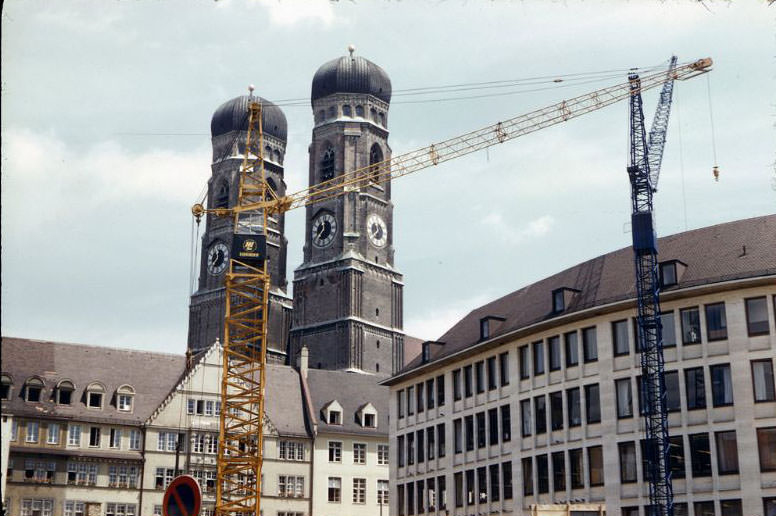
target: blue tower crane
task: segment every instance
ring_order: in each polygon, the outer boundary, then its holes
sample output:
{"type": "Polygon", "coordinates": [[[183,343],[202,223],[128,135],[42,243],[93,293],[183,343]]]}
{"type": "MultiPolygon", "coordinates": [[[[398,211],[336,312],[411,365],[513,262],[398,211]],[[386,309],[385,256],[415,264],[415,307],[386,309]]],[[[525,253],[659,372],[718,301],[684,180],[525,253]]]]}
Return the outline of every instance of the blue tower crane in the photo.
{"type": "Polygon", "coordinates": [[[673,516],[673,495],[670,466],[663,347],[661,333],[657,239],[654,228],[653,199],[661,164],[671,104],[676,57],[672,56],[667,79],[664,84],[653,124],[647,140],[645,128],[641,92],[641,81],[636,73],[629,74],[630,96],[630,164],[627,169],[631,185],[632,227],[638,313],[637,320],[637,341],[641,354],[642,384],[642,402],[646,435],[644,452],[647,466],[645,474],[649,483],[650,509],[648,516],[673,516]]]}

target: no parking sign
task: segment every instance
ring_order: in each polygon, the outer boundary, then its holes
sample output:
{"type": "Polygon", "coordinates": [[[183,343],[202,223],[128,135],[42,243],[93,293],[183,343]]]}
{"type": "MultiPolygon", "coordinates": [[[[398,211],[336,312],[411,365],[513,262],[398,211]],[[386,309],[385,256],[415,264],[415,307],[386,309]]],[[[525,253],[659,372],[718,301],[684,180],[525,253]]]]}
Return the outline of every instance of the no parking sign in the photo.
{"type": "Polygon", "coordinates": [[[187,475],[182,475],[175,478],[166,489],[163,501],[163,516],[198,516],[201,506],[202,500],[200,486],[194,477],[187,475]]]}

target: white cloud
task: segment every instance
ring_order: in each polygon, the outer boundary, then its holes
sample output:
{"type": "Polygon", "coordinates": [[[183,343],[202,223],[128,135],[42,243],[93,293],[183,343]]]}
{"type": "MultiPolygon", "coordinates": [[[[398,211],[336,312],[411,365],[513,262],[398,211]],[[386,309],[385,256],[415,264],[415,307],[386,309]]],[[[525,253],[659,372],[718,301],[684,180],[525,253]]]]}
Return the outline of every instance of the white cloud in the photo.
{"type": "Polygon", "coordinates": [[[327,26],[334,22],[335,18],[332,4],[330,0],[257,0],[259,5],[267,9],[270,16],[270,21],[275,25],[286,27],[290,27],[303,20],[308,20],[319,21],[323,23],[327,26]]]}
{"type": "Polygon", "coordinates": [[[405,326],[405,333],[414,337],[431,340],[439,337],[472,310],[493,299],[491,294],[480,294],[470,298],[458,300],[443,306],[438,306],[413,316],[407,317],[407,322],[405,326]]]}
{"type": "Polygon", "coordinates": [[[549,215],[544,215],[532,220],[520,227],[515,227],[513,223],[505,220],[501,213],[493,211],[489,213],[481,219],[481,223],[492,228],[503,240],[510,244],[519,244],[529,239],[541,237],[549,233],[552,229],[555,223],[555,219],[549,215]]]}

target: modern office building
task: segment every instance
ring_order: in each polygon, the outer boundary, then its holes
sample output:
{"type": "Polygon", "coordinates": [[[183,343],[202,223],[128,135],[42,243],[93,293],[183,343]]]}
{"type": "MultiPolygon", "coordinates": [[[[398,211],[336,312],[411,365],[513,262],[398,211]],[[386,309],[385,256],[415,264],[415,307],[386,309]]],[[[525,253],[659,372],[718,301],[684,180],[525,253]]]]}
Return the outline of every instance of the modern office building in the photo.
{"type": "MultiPolygon", "coordinates": [[[[609,514],[644,515],[649,493],[643,465],[643,423],[640,414],[640,355],[634,344],[636,308],[632,249],[625,248],[580,264],[475,309],[434,342],[423,343],[422,355],[385,383],[391,387],[391,516],[431,515],[526,514],[532,504],[575,502],[604,503],[609,514]]],[[[776,216],[765,216],[685,232],[660,239],[661,314],[669,416],[670,456],[677,515],[701,516],[776,515],[776,393],[773,370],[776,353],[776,216]]]]}

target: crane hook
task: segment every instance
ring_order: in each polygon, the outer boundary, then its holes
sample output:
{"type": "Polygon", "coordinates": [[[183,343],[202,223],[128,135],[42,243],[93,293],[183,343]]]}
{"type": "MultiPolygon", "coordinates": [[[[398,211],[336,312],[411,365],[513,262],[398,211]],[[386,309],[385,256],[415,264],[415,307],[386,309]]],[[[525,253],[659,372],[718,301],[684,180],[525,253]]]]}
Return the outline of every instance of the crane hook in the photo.
{"type": "Polygon", "coordinates": [[[719,167],[715,165],[713,168],[712,172],[715,180],[717,183],[719,180],[719,176],[720,174],[719,167]]]}

